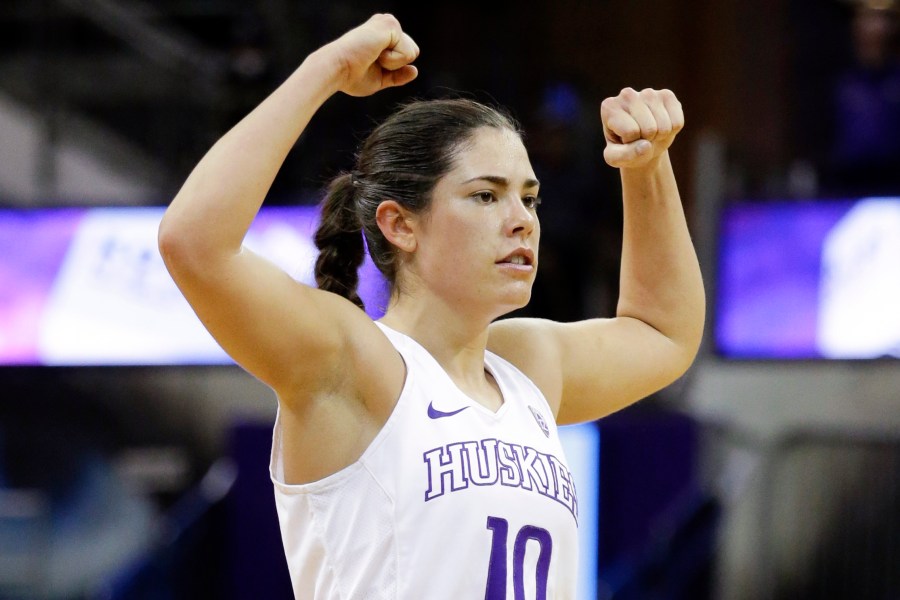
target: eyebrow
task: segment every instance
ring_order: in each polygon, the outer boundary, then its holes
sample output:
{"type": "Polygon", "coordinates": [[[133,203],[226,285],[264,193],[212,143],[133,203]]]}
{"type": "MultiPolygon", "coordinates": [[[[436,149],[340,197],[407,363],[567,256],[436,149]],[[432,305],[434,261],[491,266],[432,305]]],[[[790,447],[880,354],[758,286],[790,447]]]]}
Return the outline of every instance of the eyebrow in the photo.
{"type": "MultiPolygon", "coordinates": [[[[509,187],[510,183],[508,179],[502,176],[490,175],[482,175],[470,179],[463,182],[463,185],[476,181],[482,180],[504,187],[509,187]]],[[[538,180],[531,178],[525,180],[524,187],[527,188],[539,187],[540,184],[538,180]]]]}

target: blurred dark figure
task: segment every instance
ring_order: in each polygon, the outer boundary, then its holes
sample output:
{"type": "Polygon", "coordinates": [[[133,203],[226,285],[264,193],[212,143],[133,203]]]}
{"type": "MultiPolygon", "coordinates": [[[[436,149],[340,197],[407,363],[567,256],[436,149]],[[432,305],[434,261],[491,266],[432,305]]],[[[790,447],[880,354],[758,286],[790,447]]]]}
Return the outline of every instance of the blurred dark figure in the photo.
{"type": "Polygon", "coordinates": [[[583,100],[576,86],[567,82],[553,82],[544,87],[540,104],[525,127],[526,143],[535,172],[541,183],[542,203],[538,210],[541,223],[540,265],[530,304],[523,310],[527,315],[563,321],[572,321],[595,316],[613,316],[617,294],[618,262],[621,243],[621,204],[616,195],[616,173],[604,163],[602,156],[602,134],[599,130],[599,105],[591,106],[583,100]]]}
{"type": "Polygon", "coordinates": [[[900,62],[896,48],[897,16],[898,3],[893,0],[860,0],[854,10],[851,28],[854,62],[838,79],[834,92],[834,136],[830,159],[831,167],[824,174],[824,183],[832,192],[855,194],[900,194],[900,62]]]}

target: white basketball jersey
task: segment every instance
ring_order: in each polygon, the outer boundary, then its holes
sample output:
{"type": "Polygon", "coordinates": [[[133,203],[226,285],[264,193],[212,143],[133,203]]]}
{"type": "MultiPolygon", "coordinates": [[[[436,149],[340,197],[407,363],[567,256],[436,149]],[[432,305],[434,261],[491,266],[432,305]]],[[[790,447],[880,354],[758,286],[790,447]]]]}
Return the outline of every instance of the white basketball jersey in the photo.
{"type": "Polygon", "coordinates": [[[299,599],[507,600],[575,598],[577,563],[577,501],[573,479],[568,469],[550,407],[537,387],[513,365],[488,351],[484,364],[498,384],[505,402],[496,414],[463,394],[433,357],[415,341],[378,323],[406,362],[406,380],[397,404],[385,425],[358,461],[335,474],[307,485],[284,484],[279,421],[275,424],[271,471],[282,535],[295,595],[299,599]]]}

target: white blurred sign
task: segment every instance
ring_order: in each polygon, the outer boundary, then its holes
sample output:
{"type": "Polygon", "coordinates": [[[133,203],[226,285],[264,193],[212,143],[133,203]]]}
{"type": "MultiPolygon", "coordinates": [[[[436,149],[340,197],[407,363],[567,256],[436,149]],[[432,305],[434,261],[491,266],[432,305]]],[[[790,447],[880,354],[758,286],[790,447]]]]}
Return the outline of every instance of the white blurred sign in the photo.
{"type": "MultiPolygon", "coordinates": [[[[204,328],[169,276],[157,249],[157,232],[163,209],[102,209],[89,211],[79,225],[50,293],[41,325],[38,348],[42,363],[49,365],[94,364],[221,364],[232,362],[204,328]]],[[[309,267],[315,259],[317,251],[308,239],[288,225],[276,225],[248,236],[246,245],[290,272],[300,264],[305,272],[290,273],[302,281],[310,283],[309,267]]]]}
{"type": "Polygon", "coordinates": [[[875,198],[859,201],[829,232],[823,244],[817,343],[822,355],[829,358],[875,358],[885,356],[900,357],[900,200],[875,198]]]}

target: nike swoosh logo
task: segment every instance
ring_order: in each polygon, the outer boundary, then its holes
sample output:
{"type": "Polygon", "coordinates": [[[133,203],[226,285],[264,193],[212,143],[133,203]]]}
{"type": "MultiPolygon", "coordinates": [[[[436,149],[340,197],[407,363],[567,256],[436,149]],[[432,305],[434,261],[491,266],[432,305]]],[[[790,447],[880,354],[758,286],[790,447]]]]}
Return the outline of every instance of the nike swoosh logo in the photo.
{"type": "Polygon", "coordinates": [[[446,412],[440,411],[434,408],[432,403],[429,404],[427,411],[429,418],[434,419],[449,417],[459,413],[468,408],[468,406],[458,409],[454,411],[446,412]]]}

